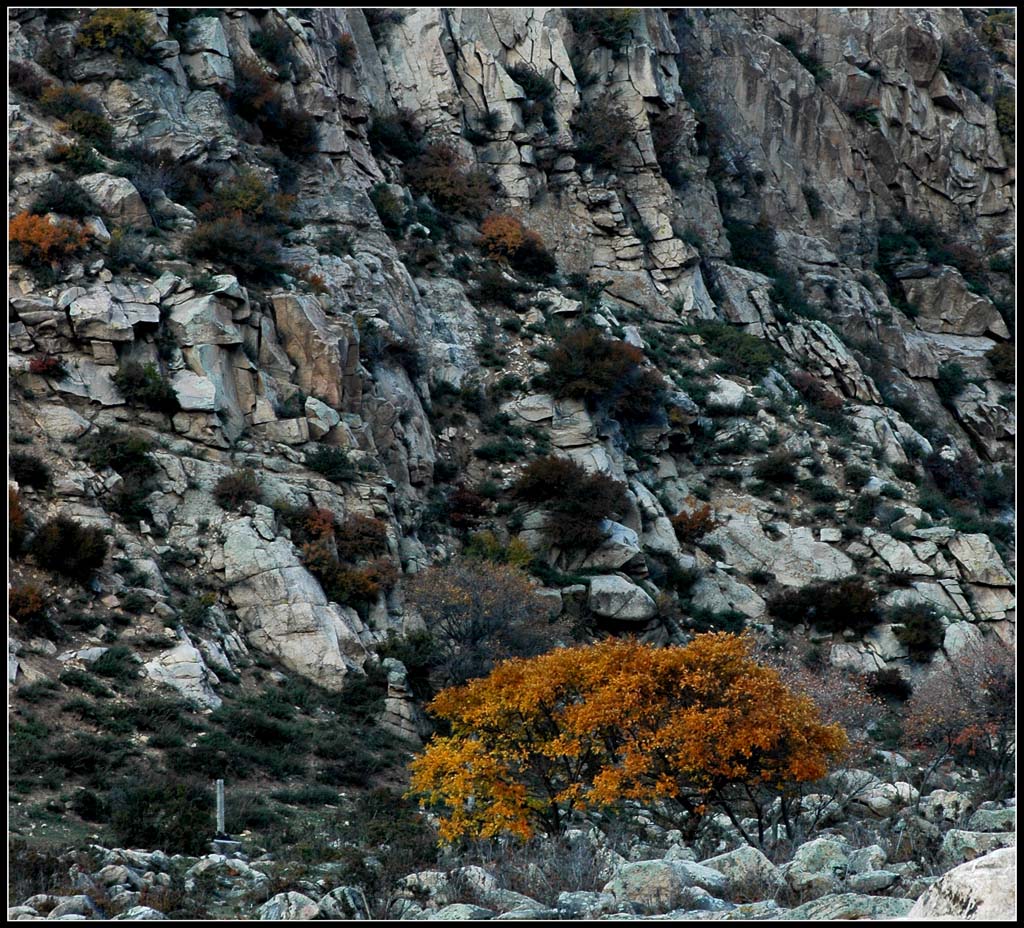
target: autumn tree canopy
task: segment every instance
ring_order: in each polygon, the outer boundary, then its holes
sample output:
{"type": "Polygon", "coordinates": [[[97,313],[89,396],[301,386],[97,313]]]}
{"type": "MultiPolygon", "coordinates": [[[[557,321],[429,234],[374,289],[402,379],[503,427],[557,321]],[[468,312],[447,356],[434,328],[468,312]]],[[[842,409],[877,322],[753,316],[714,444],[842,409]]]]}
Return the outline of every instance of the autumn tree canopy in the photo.
{"type": "Polygon", "coordinates": [[[441,811],[440,836],[448,841],[464,836],[487,838],[506,831],[527,839],[536,829],[557,832],[574,809],[607,807],[627,798],[640,801],[673,800],[698,819],[711,807],[726,808],[733,788],[780,787],[821,778],[847,745],[841,726],[823,724],[813,701],[788,689],[776,672],[751,659],[748,640],[725,633],[700,635],[685,647],[656,648],[631,640],[609,639],[594,645],[557,649],[535,658],[505,660],[486,677],[440,692],[427,708],[450,726],[450,735],[436,736],[413,763],[411,791],[441,811]]]}

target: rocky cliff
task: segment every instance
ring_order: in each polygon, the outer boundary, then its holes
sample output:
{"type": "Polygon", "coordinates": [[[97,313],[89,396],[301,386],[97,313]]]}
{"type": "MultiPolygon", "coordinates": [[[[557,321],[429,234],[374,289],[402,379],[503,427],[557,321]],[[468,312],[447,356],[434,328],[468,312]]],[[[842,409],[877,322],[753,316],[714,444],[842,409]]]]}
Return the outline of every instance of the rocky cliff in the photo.
{"type": "MultiPolygon", "coordinates": [[[[336,694],[379,666],[379,652],[430,623],[406,602],[407,578],[471,548],[503,561],[518,551],[546,602],[585,636],[630,632],[665,643],[708,629],[763,628],[830,665],[864,675],[893,670],[913,684],[989,638],[1014,642],[1012,466],[1014,451],[1014,20],[1007,14],[952,10],[789,10],[587,11],[430,8],[172,11],[16,11],[11,15],[9,355],[14,519],[27,540],[12,575],[21,594],[10,641],[9,683],[34,698],[116,656],[158,693],[170,688],[207,710],[236,706],[270,681],[304,680],[336,694]],[[623,483],[624,495],[590,543],[552,542],[558,503],[515,492],[524,467],[552,454],[623,483]],[[872,600],[870,624],[784,619],[786,607],[853,578],[872,600]],[[79,577],[64,561],[100,528],[107,556],[79,577]],[[48,547],[32,539],[65,526],[48,547]]],[[[390,663],[387,724],[413,739],[421,722],[401,663],[390,663]]]]}

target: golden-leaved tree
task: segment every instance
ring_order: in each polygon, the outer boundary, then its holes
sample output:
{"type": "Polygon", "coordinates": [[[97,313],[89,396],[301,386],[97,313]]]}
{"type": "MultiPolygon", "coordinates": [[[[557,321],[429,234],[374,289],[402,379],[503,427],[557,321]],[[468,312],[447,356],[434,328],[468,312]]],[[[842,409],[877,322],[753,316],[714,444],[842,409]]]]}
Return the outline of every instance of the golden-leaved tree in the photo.
{"type": "Polygon", "coordinates": [[[684,647],[655,648],[632,640],[609,639],[593,645],[557,649],[535,658],[505,660],[486,677],[440,692],[427,708],[450,726],[450,735],[436,736],[412,765],[411,791],[441,812],[440,835],[448,841],[464,836],[486,838],[505,832],[528,838],[538,829],[557,833],[573,810],[611,806],[625,799],[677,802],[695,823],[711,808],[720,808],[736,823],[737,791],[776,790],[821,778],[847,746],[842,727],[823,723],[812,700],[789,689],[775,671],[754,661],[746,638],[720,633],[700,635],[684,647]]]}

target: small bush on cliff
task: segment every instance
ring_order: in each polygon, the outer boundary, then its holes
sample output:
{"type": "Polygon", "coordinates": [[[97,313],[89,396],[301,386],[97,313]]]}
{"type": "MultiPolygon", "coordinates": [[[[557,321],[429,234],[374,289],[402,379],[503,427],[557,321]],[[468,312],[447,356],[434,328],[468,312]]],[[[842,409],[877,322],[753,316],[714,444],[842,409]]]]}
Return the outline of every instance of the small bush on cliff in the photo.
{"type": "Polygon", "coordinates": [[[130,403],[171,415],[179,411],[180,407],[176,394],[168,381],[164,379],[154,364],[150,363],[144,365],[134,361],[130,361],[123,365],[111,379],[115,385],[130,403]]]}
{"type": "Polygon", "coordinates": [[[514,488],[514,495],[521,500],[542,505],[549,511],[544,526],[545,536],[557,547],[572,549],[588,549],[600,545],[606,535],[600,525],[605,518],[614,519],[625,511],[627,500],[625,485],[604,474],[592,474],[571,460],[554,456],[537,458],[525,467],[514,488]]]}
{"type": "Polygon", "coordinates": [[[643,367],[644,356],[641,350],[620,340],[607,339],[599,330],[582,326],[571,330],[544,354],[549,370],[536,378],[537,383],[558,397],[584,400],[591,407],[604,407],[627,422],[647,419],[665,398],[665,385],[659,374],[643,367]]]}
{"type": "Polygon", "coordinates": [[[383,153],[389,154],[402,161],[411,161],[423,152],[423,133],[417,124],[413,113],[408,110],[399,110],[395,113],[373,113],[368,133],[368,140],[374,153],[379,156],[383,153]]]}
{"type": "Polygon", "coordinates": [[[120,59],[126,57],[138,59],[144,56],[151,45],[150,30],[152,23],[152,13],[136,9],[99,9],[92,13],[81,26],[76,37],[76,44],[81,48],[93,50],[112,52],[120,59]]]}
{"type": "Polygon", "coordinates": [[[105,153],[110,152],[113,139],[113,127],[103,113],[103,108],[98,101],[79,88],[72,86],[62,86],[52,85],[44,90],[39,99],[40,108],[46,113],[61,120],[73,131],[105,153]]]}
{"type": "Polygon", "coordinates": [[[632,9],[570,9],[567,14],[574,31],[581,36],[591,36],[600,44],[611,49],[617,56],[625,49],[633,36],[638,12],[632,9]]]}
{"type": "Polygon", "coordinates": [[[998,344],[988,351],[985,356],[989,362],[996,378],[1002,382],[1011,384],[1015,383],[1015,343],[1003,342],[998,344]]]}
{"type": "Polygon", "coordinates": [[[9,462],[10,474],[20,486],[44,490],[48,489],[52,483],[52,477],[50,469],[41,459],[34,455],[16,452],[9,455],[9,462]]]}
{"type": "Polygon", "coordinates": [[[12,255],[15,260],[34,270],[58,267],[86,249],[90,237],[84,227],[71,220],[62,220],[52,223],[44,217],[33,215],[26,211],[15,216],[9,223],[9,239],[12,255]]]}
{"type": "Polygon", "coordinates": [[[769,602],[769,612],[781,626],[790,627],[801,624],[811,625],[824,631],[839,632],[847,628],[860,632],[866,631],[876,626],[881,619],[877,593],[860,578],[848,578],[840,580],[823,582],[785,591],[769,602]]]}
{"type": "Polygon", "coordinates": [[[213,495],[216,502],[223,508],[227,510],[238,510],[246,502],[260,500],[262,496],[256,472],[249,468],[241,468],[221,477],[214,486],[213,495]]]}
{"type": "Polygon", "coordinates": [[[292,158],[299,158],[316,152],[319,137],[318,124],[311,114],[286,104],[277,85],[257,61],[235,61],[235,84],[233,89],[225,92],[230,108],[237,116],[258,127],[266,140],[277,145],[284,154],[292,158]]]}
{"type": "Polygon", "coordinates": [[[61,515],[49,520],[39,527],[29,543],[28,550],[41,568],[57,572],[80,582],[86,582],[103,565],[107,551],[107,539],[100,528],[84,526],[65,516],[61,515]]]}
{"type": "Polygon", "coordinates": [[[597,98],[582,108],[574,126],[576,141],[575,154],[580,161],[607,170],[614,170],[626,163],[635,147],[633,141],[636,129],[632,119],[622,103],[610,95],[597,98]]]}
{"type": "Polygon", "coordinates": [[[780,357],[778,350],[768,342],[722,323],[702,322],[692,327],[691,331],[701,337],[707,345],[708,349],[720,359],[716,366],[720,372],[738,374],[754,379],[763,378],[780,357]]]}
{"type": "Polygon", "coordinates": [[[101,211],[92,197],[77,184],[55,176],[44,186],[33,202],[30,210],[33,215],[42,216],[50,212],[78,219],[99,215],[101,211]]]}
{"type": "Polygon", "coordinates": [[[893,625],[893,632],[898,641],[907,648],[909,658],[913,661],[922,663],[930,661],[932,656],[943,644],[945,633],[942,614],[935,608],[926,604],[918,603],[897,608],[890,611],[887,617],[893,625]]]}
{"type": "Polygon", "coordinates": [[[351,482],[358,476],[359,470],[355,463],[351,461],[347,452],[341,448],[325,446],[318,446],[313,452],[306,455],[306,466],[320,474],[332,482],[341,485],[351,482]]]}
{"type": "Polygon", "coordinates": [[[427,147],[420,156],[407,165],[404,172],[407,181],[416,192],[427,195],[438,209],[472,218],[481,218],[494,198],[491,182],[484,169],[469,166],[458,152],[451,146],[445,143],[435,143],[427,147]]]}
{"type": "Polygon", "coordinates": [[[279,242],[263,227],[239,213],[231,216],[198,223],[185,241],[185,251],[192,257],[205,258],[228,265],[242,276],[254,282],[269,282],[286,269],[281,259],[279,242]]]}

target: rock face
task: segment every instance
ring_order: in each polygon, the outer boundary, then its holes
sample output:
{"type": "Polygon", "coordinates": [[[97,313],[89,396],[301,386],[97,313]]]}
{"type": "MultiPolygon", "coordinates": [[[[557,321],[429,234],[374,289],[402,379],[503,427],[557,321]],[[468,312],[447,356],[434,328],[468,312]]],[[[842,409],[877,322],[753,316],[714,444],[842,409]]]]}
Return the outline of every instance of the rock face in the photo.
{"type": "MultiPolygon", "coordinates": [[[[13,524],[30,533],[59,514],[102,529],[110,555],[78,591],[35,554],[12,561],[11,588],[42,586],[48,613],[11,618],[11,708],[28,727],[54,680],[75,736],[101,726],[64,689],[129,648],[156,684],[211,713],[212,733],[239,701],[302,688],[302,678],[337,693],[365,671],[385,692],[371,722],[414,745],[426,735],[415,669],[392,658],[444,623],[409,606],[409,576],[464,557],[522,569],[557,616],[544,644],[628,633],[656,645],[684,643],[703,628],[764,631],[823,670],[875,674],[873,685],[921,684],[1015,635],[1013,509],[1015,284],[1014,27],[1003,11],[947,8],[715,9],[406,8],[383,11],[331,7],[144,10],[144,36],[90,39],[92,9],[11,12],[9,349],[13,524]],[[786,590],[850,579],[878,595],[878,623],[865,631],[776,623],[775,599],[786,590]],[[579,494],[556,479],[536,498],[519,483],[527,465],[549,455],[578,464],[595,481],[579,494]],[[934,608],[928,655],[907,644],[904,606],[934,608]],[[258,475],[258,498],[234,501],[219,482],[244,468],[258,475]],[[582,527],[552,548],[547,520],[562,514],[582,527]],[[38,633],[59,616],[66,643],[38,633]]],[[[720,889],[779,884],[805,896],[810,917],[897,917],[926,877],[895,862],[860,867],[855,849],[830,833],[775,869],[722,826],[701,879],[649,823],[628,864],[604,847],[598,893],[569,893],[556,910],[583,916],[725,910],[720,889]]],[[[909,774],[869,783],[841,810],[869,830],[900,816],[954,863],[1009,841],[1005,809],[968,809],[972,773],[937,772],[917,810],[909,774]]],[[[222,859],[193,873],[249,881],[270,917],[346,917],[378,908],[353,890],[324,902],[320,874],[268,902],[270,878],[222,859]]],[[[457,918],[546,910],[491,884],[471,899],[402,897],[404,915],[457,918]]],[[[37,810],[68,801],[34,769],[18,777],[36,792],[18,807],[35,829],[37,810]]],[[[311,777],[352,779],[297,743],[311,777]]],[[[125,913],[146,907],[136,886],[118,901],[125,913]]],[[[733,917],[777,915],[764,898],[733,917]]]]}
{"type": "Polygon", "coordinates": [[[348,672],[360,670],[367,654],[362,638],[364,628],[356,613],[328,602],[319,584],[301,565],[291,544],[283,539],[268,540],[249,517],[233,521],[225,527],[224,568],[231,601],[238,610],[248,639],[254,646],[279,658],[284,665],[305,675],[331,691],[340,689],[348,672]]]}
{"type": "Polygon", "coordinates": [[[921,920],[981,920],[992,921],[1016,919],[1016,847],[1007,847],[987,854],[962,864],[947,872],[917,900],[907,914],[908,919],[921,920]]]}

